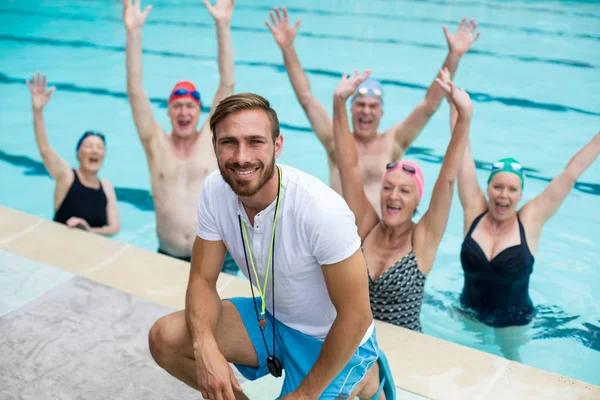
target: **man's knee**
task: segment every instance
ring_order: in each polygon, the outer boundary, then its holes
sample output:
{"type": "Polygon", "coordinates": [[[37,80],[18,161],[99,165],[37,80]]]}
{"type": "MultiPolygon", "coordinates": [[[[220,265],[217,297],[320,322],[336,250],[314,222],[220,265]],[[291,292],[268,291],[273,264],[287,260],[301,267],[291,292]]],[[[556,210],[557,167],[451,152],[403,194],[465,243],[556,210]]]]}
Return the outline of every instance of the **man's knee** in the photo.
{"type": "Polygon", "coordinates": [[[153,325],[149,331],[148,338],[149,349],[152,356],[157,363],[160,364],[160,360],[164,357],[165,350],[164,349],[165,345],[164,334],[164,317],[156,321],[153,325]]]}
{"type": "Polygon", "coordinates": [[[189,358],[193,358],[193,349],[191,336],[188,327],[184,311],[180,311],[162,317],[156,321],[149,331],[148,337],[149,349],[152,356],[159,365],[164,366],[172,360],[180,356],[184,356],[189,358]]]}

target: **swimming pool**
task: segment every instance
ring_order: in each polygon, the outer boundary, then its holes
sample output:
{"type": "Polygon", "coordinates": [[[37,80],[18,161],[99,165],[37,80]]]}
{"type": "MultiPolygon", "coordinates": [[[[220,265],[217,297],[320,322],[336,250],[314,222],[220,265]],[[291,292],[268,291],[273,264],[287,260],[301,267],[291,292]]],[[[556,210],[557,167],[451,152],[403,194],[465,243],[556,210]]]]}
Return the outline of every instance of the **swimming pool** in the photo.
{"type": "MultiPolygon", "coordinates": [[[[325,152],[311,131],[283,70],[281,54],[264,24],[273,5],[287,5],[293,20],[304,20],[295,43],[316,95],[331,109],[332,93],[343,70],[373,68],[373,77],[385,82],[386,108],[381,127],[388,127],[404,116],[420,101],[447,53],[441,26],[444,22],[453,29],[463,15],[477,17],[483,35],[460,65],[455,82],[473,93],[474,113],[471,140],[474,158],[485,163],[510,154],[531,169],[523,200],[536,196],[566,164],[572,155],[598,131],[600,116],[600,8],[592,2],[581,2],[395,1],[344,2],[295,0],[280,4],[257,0],[238,3],[232,20],[237,92],[250,91],[267,96],[278,112],[285,140],[281,163],[296,166],[326,181],[328,176],[325,152]]],[[[29,93],[24,81],[39,69],[57,89],[44,113],[52,146],[74,166],[76,140],[85,129],[97,129],[108,135],[107,156],[101,173],[116,185],[123,230],[114,238],[154,251],[157,247],[147,164],[135,130],[125,92],[124,28],[121,19],[121,1],[87,1],[80,4],[59,0],[39,2],[20,0],[0,4],[0,50],[3,62],[0,71],[0,151],[0,204],[51,219],[53,183],[45,173],[34,141],[29,93]]],[[[536,257],[530,292],[539,310],[533,328],[515,339],[523,363],[599,385],[600,347],[600,254],[599,227],[600,165],[598,161],[585,173],[556,216],[545,227],[536,257]]],[[[169,124],[162,101],[178,79],[194,80],[208,100],[219,85],[213,23],[200,1],[168,1],[155,2],[144,31],[144,85],[153,102],[157,120],[166,128],[169,124]]],[[[447,230],[428,281],[422,319],[424,333],[500,355],[492,335],[472,329],[452,313],[463,283],[458,253],[462,237],[462,211],[456,194],[447,230]]],[[[406,156],[422,164],[427,183],[423,200],[426,205],[449,138],[448,109],[444,103],[406,156]]],[[[483,183],[488,174],[480,169],[477,176],[483,183]]]]}

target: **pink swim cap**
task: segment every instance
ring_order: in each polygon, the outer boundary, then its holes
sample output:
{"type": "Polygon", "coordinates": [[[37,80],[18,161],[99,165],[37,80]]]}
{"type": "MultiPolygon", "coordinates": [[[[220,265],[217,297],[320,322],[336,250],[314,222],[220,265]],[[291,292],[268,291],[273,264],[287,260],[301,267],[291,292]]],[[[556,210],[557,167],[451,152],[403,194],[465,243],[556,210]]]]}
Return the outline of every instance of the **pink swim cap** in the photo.
{"type": "Polygon", "coordinates": [[[421,169],[418,164],[412,161],[406,160],[396,162],[392,162],[387,165],[382,179],[385,178],[386,174],[393,170],[401,170],[410,175],[414,180],[416,184],[419,198],[419,201],[422,197],[424,186],[424,176],[421,169]]]}

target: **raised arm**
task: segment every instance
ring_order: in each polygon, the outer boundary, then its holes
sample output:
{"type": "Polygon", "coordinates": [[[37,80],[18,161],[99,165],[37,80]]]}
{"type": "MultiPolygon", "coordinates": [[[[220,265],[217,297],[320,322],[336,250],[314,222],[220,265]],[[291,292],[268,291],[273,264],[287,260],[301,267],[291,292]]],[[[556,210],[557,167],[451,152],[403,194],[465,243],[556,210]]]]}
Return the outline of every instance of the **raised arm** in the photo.
{"type": "Polygon", "coordinates": [[[600,132],[598,132],[591,141],[586,144],[582,149],[577,152],[569,162],[564,170],[552,180],[545,190],[526,204],[523,208],[522,215],[530,221],[539,232],[547,220],[553,216],[558,210],[571,190],[575,185],[577,180],[597,158],[600,153],[600,132]]]}
{"type": "Polygon", "coordinates": [[[140,0],[134,0],[133,4],[128,0],[123,0],[123,18],[127,33],[126,54],[127,82],[127,92],[132,110],[135,125],[141,141],[147,154],[151,154],[156,138],[162,131],[154,119],[150,101],[143,88],[142,59],[142,27],[152,6],[147,6],[142,13],[140,6],[140,0]]]}
{"type": "Polygon", "coordinates": [[[333,108],[333,121],[334,143],[337,164],[340,174],[343,196],[355,216],[359,234],[361,241],[378,221],[378,217],[376,211],[369,201],[364,191],[364,186],[358,165],[358,154],[349,127],[346,106],[347,99],[352,95],[360,83],[367,79],[371,72],[366,71],[359,75],[356,70],[353,75],[348,78],[343,72],[342,80],[334,93],[333,108]]]}
{"type": "Polygon", "coordinates": [[[55,87],[50,87],[46,92],[46,77],[38,72],[37,76],[34,74],[31,81],[25,81],[31,92],[35,136],[37,144],[44,166],[51,177],[56,181],[66,178],[70,170],[70,166],[58,154],[50,145],[48,140],[46,128],[43,116],[43,108],[46,105],[55,89],[55,87]]]}
{"type": "MultiPolygon", "coordinates": [[[[313,366],[301,383],[296,391],[300,396],[293,398],[302,398],[317,399],[324,390],[343,369],[359,346],[373,320],[370,307],[368,287],[365,277],[366,269],[364,258],[359,249],[352,256],[338,263],[323,266],[323,273],[330,299],[336,310],[337,314],[328,334],[324,341],[320,354],[313,366]]],[[[291,392],[290,399],[295,395],[291,392]]]]}
{"type": "MultiPolygon", "coordinates": [[[[406,151],[438,109],[445,95],[442,87],[437,83],[437,79],[442,77],[439,73],[428,89],[425,98],[409,115],[405,120],[397,124],[391,128],[390,132],[394,137],[395,144],[394,153],[394,158],[398,158],[406,151]]],[[[467,24],[465,18],[463,18],[456,32],[452,36],[444,25],[443,30],[445,34],[448,45],[449,51],[441,69],[449,71],[450,79],[454,77],[460,60],[478,38],[481,33],[477,33],[473,38],[473,34],[478,25],[472,18],[467,24]]]]}
{"type": "MultiPolygon", "coordinates": [[[[448,94],[450,100],[457,110],[457,117],[450,142],[443,160],[439,175],[433,188],[431,201],[428,210],[418,224],[416,229],[415,250],[425,273],[429,271],[433,265],[439,244],[446,228],[453,195],[455,182],[467,143],[472,115],[472,103],[468,94],[462,89],[457,89],[451,81],[445,82],[438,78],[438,83],[448,94]]],[[[448,72],[443,70],[443,74],[448,72]]]]}
{"type": "MultiPolygon", "coordinates": [[[[475,163],[471,154],[469,141],[467,140],[466,146],[459,170],[457,182],[459,198],[463,209],[463,229],[465,236],[475,218],[486,210],[487,206],[485,195],[481,189],[477,180],[475,163]]],[[[448,99],[450,110],[450,122],[451,130],[453,133],[458,114],[456,107],[450,99],[448,99]]],[[[449,79],[447,75],[442,75],[442,81],[448,81],[449,79]]]]}
{"type": "Polygon", "coordinates": [[[270,11],[270,15],[273,25],[271,26],[267,20],[265,23],[272,33],[283,54],[285,67],[297,98],[304,110],[310,122],[312,128],[327,152],[330,161],[335,162],[334,151],[334,144],[332,126],[332,121],[322,104],[313,96],[308,79],[301,65],[294,47],[293,42],[300,25],[301,21],[297,21],[294,26],[290,26],[287,9],[284,6],[281,11],[277,8],[274,9],[275,15],[270,11]]]}
{"type": "MultiPolygon", "coordinates": [[[[204,0],[204,4],[215,21],[218,46],[218,64],[220,76],[220,82],[212,102],[211,109],[211,114],[218,105],[220,101],[234,93],[235,81],[234,65],[231,32],[230,22],[234,7],[234,0],[217,0],[213,7],[207,0],[204,0]]],[[[206,120],[210,120],[210,115],[206,120]]]]}

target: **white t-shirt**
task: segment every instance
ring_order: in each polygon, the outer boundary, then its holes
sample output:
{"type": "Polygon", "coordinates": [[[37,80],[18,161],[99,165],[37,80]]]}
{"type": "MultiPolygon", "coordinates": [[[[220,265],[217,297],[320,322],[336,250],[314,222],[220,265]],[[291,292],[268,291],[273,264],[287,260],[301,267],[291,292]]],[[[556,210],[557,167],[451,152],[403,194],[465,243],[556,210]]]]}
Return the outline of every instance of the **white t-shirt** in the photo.
{"type": "MultiPolygon", "coordinates": [[[[361,242],[357,232],[354,215],[342,197],[317,178],[289,166],[279,165],[282,169],[282,184],[280,206],[275,235],[274,258],[265,297],[267,310],[284,324],[303,333],[319,339],[324,339],[336,317],[336,311],[329,297],[322,270],[322,265],[337,263],[349,257],[359,249],[361,242]],[[275,280],[275,311],[272,307],[272,278],[274,273],[275,280]]],[[[271,240],[276,200],[254,217],[254,227],[250,224],[244,208],[238,197],[223,179],[218,169],[205,178],[198,202],[198,236],[207,241],[222,240],[245,276],[249,279],[238,215],[246,225],[246,230],[259,280],[257,285],[250,263],[251,280],[255,287],[263,287],[271,240]]]]}

